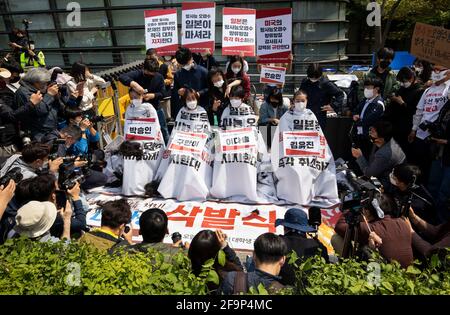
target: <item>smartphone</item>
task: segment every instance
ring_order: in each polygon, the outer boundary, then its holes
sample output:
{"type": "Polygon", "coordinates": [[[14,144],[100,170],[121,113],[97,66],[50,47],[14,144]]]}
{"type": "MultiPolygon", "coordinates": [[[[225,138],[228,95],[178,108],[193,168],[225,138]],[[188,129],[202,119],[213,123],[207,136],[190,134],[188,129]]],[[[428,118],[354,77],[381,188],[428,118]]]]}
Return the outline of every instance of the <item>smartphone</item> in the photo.
{"type": "Polygon", "coordinates": [[[55,192],[56,196],[56,203],[57,209],[65,208],[67,200],[67,196],[65,191],[61,190],[58,190],[55,192]]]}

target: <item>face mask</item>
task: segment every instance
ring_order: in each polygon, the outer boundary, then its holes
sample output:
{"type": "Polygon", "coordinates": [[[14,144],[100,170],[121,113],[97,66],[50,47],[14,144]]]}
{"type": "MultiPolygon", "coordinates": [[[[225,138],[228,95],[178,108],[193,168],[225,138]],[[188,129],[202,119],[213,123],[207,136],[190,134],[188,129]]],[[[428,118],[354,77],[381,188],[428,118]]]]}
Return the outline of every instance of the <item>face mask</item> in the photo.
{"type": "Polygon", "coordinates": [[[9,83],[12,84],[17,83],[20,79],[20,77],[12,77],[14,78],[10,78],[9,83]]]}
{"type": "Polygon", "coordinates": [[[224,80],[220,80],[220,81],[214,83],[214,86],[218,88],[221,88],[223,86],[224,82],[224,80]]]}
{"type": "Polygon", "coordinates": [[[197,101],[191,101],[186,103],[187,108],[191,109],[192,110],[196,108],[197,106],[197,101]]]}
{"type": "Polygon", "coordinates": [[[410,87],[412,83],[410,82],[401,82],[400,85],[401,87],[408,88],[410,87]]]}
{"type": "Polygon", "coordinates": [[[184,68],[187,72],[188,71],[192,68],[193,64],[191,63],[188,64],[184,66],[183,65],[183,70],[184,68]]]}
{"type": "Polygon", "coordinates": [[[446,75],[446,72],[448,71],[443,71],[437,72],[433,71],[431,76],[431,81],[432,79],[433,83],[435,83],[444,79],[446,75]]]}
{"type": "Polygon", "coordinates": [[[294,105],[295,110],[299,111],[303,111],[306,108],[307,104],[306,102],[295,102],[294,105]]]}
{"type": "Polygon", "coordinates": [[[310,81],[314,83],[319,81],[319,78],[309,78],[310,81]]]}
{"type": "Polygon", "coordinates": [[[164,59],[167,61],[171,61],[171,56],[164,56],[164,59]]]}
{"type": "Polygon", "coordinates": [[[33,50],[35,49],[35,46],[34,45],[30,45],[30,49],[33,50]]]}
{"type": "Polygon", "coordinates": [[[421,75],[423,71],[423,68],[419,67],[414,67],[415,71],[417,74],[417,75],[421,75]]]}
{"type": "Polygon", "coordinates": [[[374,94],[374,93],[373,89],[366,89],[368,88],[364,89],[364,95],[366,99],[372,99],[374,94]]]}
{"type": "Polygon", "coordinates": [[[241,67],[233,67],[232,70],[234,74],[238,74],[241,70],[241,67]]]}
{"type": "Polygon", "coordinates": [[[379,65],[381,67],[379,68],[386,69],[390,66],[391,62],[386,60],[382,60],[384,61],[381,61],[379,65]]]}
{"type": "Polygon", "coordinates": [[[279,106],[281,104],[278,102],[271,102],[271,106],[275,108],[279,106]]]}
{"type": "Polygon", "coordinates": [[[237,108],[241,106],[240,105],[242,104],[242,101],[239,99],[230,99],[230,103],[233,108],[237,108]]]}
{"type": "Polygon", "coordinates": [[[142,100],[140,99],[133,99],[132,102],[133,105],[136,106],[140,106],[142,104],[142,100]]]}
{"type": "Polygon", "coordinates": [[[390,173],[389,177],[390,179],[390,183],[395,186],[398,186],[398,182],[395,178],[393,174],[394,173],[390,173]]]}

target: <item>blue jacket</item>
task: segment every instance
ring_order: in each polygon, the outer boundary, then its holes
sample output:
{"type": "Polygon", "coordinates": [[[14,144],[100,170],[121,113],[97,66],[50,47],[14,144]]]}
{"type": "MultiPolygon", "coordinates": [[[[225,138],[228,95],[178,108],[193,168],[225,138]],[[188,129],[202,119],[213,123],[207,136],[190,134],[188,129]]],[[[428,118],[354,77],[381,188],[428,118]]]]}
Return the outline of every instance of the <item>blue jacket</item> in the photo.
{"type": "Polygon", "coordinates": [[[269,124],[269,119],[274,118],[280,119],[288,109],[288,106],[284,104],[275,108],[270,104],[266,102],[264,102],[261,106],[259,114],[259,120],[258,124],[261,125],[265,125],[269,124]]]}
{"type": "MultiPolygon", "coordinates": [[[[358,122],[358,126],[363,126],[363,135],[368,136],[369,132],[369,128],[382,118],[385,108],[384,102],[382,97],[378,96],[369,103],[364,113],[364,116],[358,122]]],[[[353,114],[361,116],[363,110],[367,99],[363,99],[357,107],[357,111],[353,114]]]]}

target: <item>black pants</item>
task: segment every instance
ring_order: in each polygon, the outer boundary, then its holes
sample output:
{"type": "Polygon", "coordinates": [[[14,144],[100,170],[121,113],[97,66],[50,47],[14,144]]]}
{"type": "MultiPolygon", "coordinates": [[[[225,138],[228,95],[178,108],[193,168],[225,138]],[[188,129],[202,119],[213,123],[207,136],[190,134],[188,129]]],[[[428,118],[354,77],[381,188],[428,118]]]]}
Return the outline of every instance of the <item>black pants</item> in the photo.
{"type": "Polygon", "coordinates": [[[107,176],[101,172],[94,170],[90,170],[90,174],[86,177],[84,182],[80,185],[83,190],[88,190],[97,187],[104,186],[107,182],[107,176]]]}

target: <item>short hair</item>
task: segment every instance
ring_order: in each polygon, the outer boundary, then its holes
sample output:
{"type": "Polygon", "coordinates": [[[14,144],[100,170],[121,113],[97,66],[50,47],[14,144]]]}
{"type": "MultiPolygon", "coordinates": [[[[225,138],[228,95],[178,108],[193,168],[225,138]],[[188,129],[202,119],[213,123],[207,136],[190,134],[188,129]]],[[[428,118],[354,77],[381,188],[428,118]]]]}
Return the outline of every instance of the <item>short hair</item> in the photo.
{"type": "Polygon", "coordinates": [[[273,98],[278,100],[279,101],[279,105],[282,105],[283,103],[283,97],[281,89],[275,88],[276,89],[272,89],[269,94],[267,100],[270,101],[270,98],[273,98]]]}
{"type": "Polygon", "coordinates": [[[26,163],[30,164],[39,159],[43,160],[44,159],[49,156],[50,151],[50,147],[49,145],[37,142],[33,142],[23,147],[22,152],[22,158],[26,163]]]}
{"type": "Polygon", "coordinates": [[[310,78],[319,78],[322,76],[323,72],[323,70],[319,63],[310,63],[307,69],[307,76],[310,78]]]}
{"type": "Polygon", "coordinates": [[[158,72],[159,68],[159,64],[157,60],[152,58],[148,58],[150,59],[145,59],[144,64],[144,70],[152,72],[158,72]]]}
{"type": "Polygon", "coordinates": [[[378,78],[368,78],[364,80],[364,86],[374,86],[374,88],[379,88],[381,91],[383,84],[383,82],[378,78]]]}
{"type": "Polygon", "coordinates": [[[379,138],[382,138],[387,142],[391,140],[393,136],[393,128],[392,124],[388,121],[384,120],[380,120],[372,125],[372,126],[376,131],[379,138]]]}
{"type": "Polygon", "coordinates": [[[157,53],[156,49],[152,48],[148,49],[147,48],[146,55],[152,55],[157,54],[157,53]]]}
{"type": "Polygon", "coordinates": [[[75,108],[71,107],[66,107],[64,113],[66,120],[74,119],[80,116],[83,116],[83,111],[80,109],[76,107],[75,108]]]}
{"type": "Polygon", "coordinates": [[[191,260],[192,270],[195,275],[199,275],[205,262],[210,259],[215,258],[217,254],[221,248],[219,241],[215,233],[211,230],[202,230],[195,235],[190,245],[188,252],[188,256],[191,260]]]}
{"type": "Polygon", "coordinates": [[[401,164],[396,166],[395,166],[393,170],[393,174],[397,180],[398,179],[401,182],[406,184],[409,185],[419,178],[421,174],[419,167],[409,164],[401,164]]]}
{"type": "Polygon", "coordinates": [[[414,71],[409,67],[404,67],[400,69],[397,75],[397,79],[399,82],[403,82],[411,80],[411,79],[416,77],[416,75],[414,71]]]}
{"type": "Polygon", "coordinates": [[[217,75],[221,75],[224,81],[223,89],[226,90],[227,86],[226,77],[222,69],[221,69],[217,67],[213,67],[209,70],[207,78],[208,86],[208,91],[210,95],[211,95],[214,90],[215,87],[213,83],[212,82],[212,78],[217,75]]]}
{"type": "Polygon", "coordinates": [[[288,253],[288,248],[284,240],[279,236],[273,233],[264,233],[258,237],[255,241],[254,246],[254,252],[256,257],[260,263],[274,263],[280,260],[284,256],[288,253]]]}
{"type": "Polygon", "coordinates": [[[377,52],[377,58],[380,59],[387,60],[385,59],[393,60],[395,57],[395,51],[391,48],[386,47],[379,49],[377,52]]]}
{"type": "Polygon", "coordinates": [[[51,77],[49,70],[40,67],[38,68],[33,68],[29,70],[28,71],[23,77],[22,80],[32,85],[32,84],[39,83],[46,83],[50,81],[51,77]]]}
{"type": "Polygon", "coordinates": [[[185,88],[185,90],[182,96],[181,95],[182,103],[185,104],[186,104],[186,101],[189,95],[194,94],[194,95],[198,102],[199,99],[197,94],[195,90],[191,88],[185,88]]]}
{"type": "Polygon", "coordinates": [[[119,227],[123,224],[128,224],[131,219],[131,212],[130,207],[126,200],[120,199],[121,200],[108,201],[102,205],[102,209],[101,226],[104,226],[115,229],[119,227]]]}
{"type": "Polygon", "coordinates": [[[50,197],[56,190],[56,179],[54,175],[50,174],[43,174],[38,176],[21,181],[17,186],[15,193],[15,197],[20,205],[26,204],[30,201],[41,201],[39,202],[49,201],[50,197]]]}
{"type": "Polygon", "coordinates": [[[184,65],[186,65],[192,58],[192,53],[190,49],[185,47],[180,47],[176,52],[175,57],[178,63],[183,66],[184,65]]]}
{"type": "Polygon", "coordinates": [[[50,81],[56,81],[58,74],[62,74],[64,73],[62,69],[58,67],[55,67],[51,72],[51,76],[50,81]]]}
{"type": "Polygon", "coordinates": [[[231,89],[229,97],[237,97],[243,99],[245,98],[245,92],[244,88],[240,85],[236,86],[235,86],[231,89]]]}
{"type": "Polygon", "coordinates": [[[73,125],[69,125],[67,126],[61,130],[61,133],[69,135],[71,137],[77,141],[82,137],[82,131],[80,127],[78,126],[73,125]]]}
{"type": "Polygon", "coordinates": [[[155,243],[162,242],[167,232],[168,218],[166,214],[163,210],[156,208],[151,208],[142,213],[139,220],[140,230],[144,242],[149,243],[155,243]]]}

